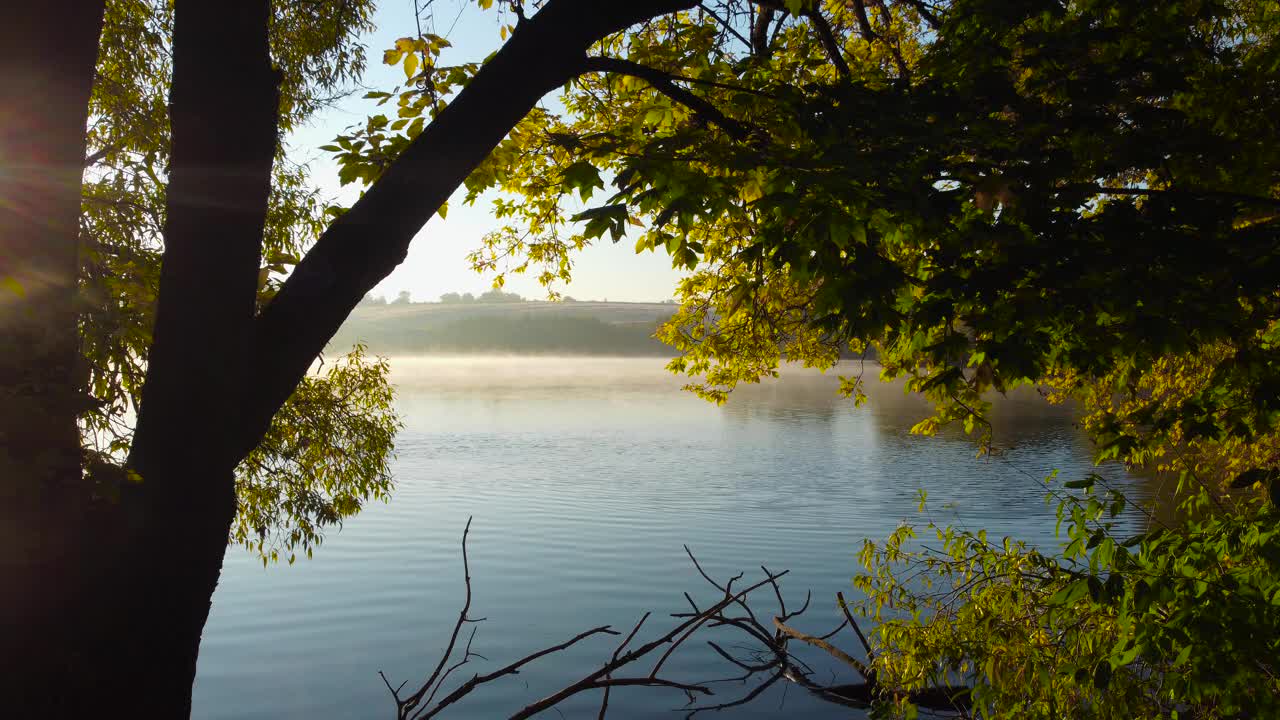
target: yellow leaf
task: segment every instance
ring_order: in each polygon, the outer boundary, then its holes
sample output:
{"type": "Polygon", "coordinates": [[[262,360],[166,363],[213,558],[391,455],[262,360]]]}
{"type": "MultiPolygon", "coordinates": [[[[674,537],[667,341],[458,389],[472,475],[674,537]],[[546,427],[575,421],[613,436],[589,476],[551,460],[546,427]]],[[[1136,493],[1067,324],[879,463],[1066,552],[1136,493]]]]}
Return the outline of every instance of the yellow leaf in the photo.
{"type": "Polygon", "coordinates": [[[6,276],[0,279],[0,285],[9,291],[21,298],[26,296],[25,288],[23,286],[17,279],[11,276],[6,276]]]}

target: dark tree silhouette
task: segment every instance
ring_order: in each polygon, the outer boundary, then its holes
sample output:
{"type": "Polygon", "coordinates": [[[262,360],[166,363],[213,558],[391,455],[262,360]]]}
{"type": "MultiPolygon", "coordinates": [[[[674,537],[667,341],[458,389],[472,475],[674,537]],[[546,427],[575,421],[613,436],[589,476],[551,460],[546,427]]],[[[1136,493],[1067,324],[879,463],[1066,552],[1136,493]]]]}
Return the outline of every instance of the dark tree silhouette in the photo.
{"type": "Polygon", "coordinates": [[[58,717],[108,710],[127,717],[176,717],[188,715],[198,647],[235,511],[234,468],[261,440],[272,418],[351,310],[405,257],[409,240],[540,97],[588,69],[586,51],[595,41],[649,18],[696,5],[693,0],[642,0],[627,3],[551,0],[520,24],[513,36],[352,207],[325,231],[266,309],[256,312],[256,292],[272,165],[278,140],[278,74],[267,46],[273,5],[267,0],[222,3],[176,2],[172,48],[171,151],[159,300],[136,431],[123,477],[83,479],[77,418],[85,403],[77,341],[77,234],[88,105],[104,11],[104,0],[72,3],[23,3],[8,9],[0,33],[0,235],[7,307],[0,331],[0,460],[4,477],[3,527],[2,676],[8,711],[16,717],[58,717]],[[118,485],[118,502],[94,502],[101,489],[118,485]]]}

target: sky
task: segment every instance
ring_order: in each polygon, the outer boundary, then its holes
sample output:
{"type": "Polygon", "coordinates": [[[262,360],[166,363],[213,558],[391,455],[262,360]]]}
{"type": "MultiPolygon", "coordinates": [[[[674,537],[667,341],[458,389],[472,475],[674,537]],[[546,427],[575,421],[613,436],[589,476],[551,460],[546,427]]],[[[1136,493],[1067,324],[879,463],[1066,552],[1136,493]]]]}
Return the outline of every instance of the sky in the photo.
{"type": "MultiPolygon", "coordinates": [[[[372,292],[392,299],[401,291],[409,291],[414,301],[435,301],[446,291],[478,294],[492,288],[492,277],[479,275],[469,268],[465,255],[479,247],[482,236],[500,225],[490,214],[489,200],[482,198],[473,206],[464,205],[461,191],[450,200],[447,220],[435,217],[414,237],[406,260],[372,292]]],[[[606,239],[574,256],[574,282],[556,289],[579,300],[650,302],[671,299],[679,276],[666,253],[634,253],[634,241],[624,239],[615,245],[606,239]]],[[[294,133],[287,141],[292,158],[310,165],[313,180],[325,196],[348,206],[360,195],[358,185],[341,186],[330,154],[319,149],[347,128],[384,109],[376,109],[373,102],[360,99],[362,89],[334,107],[317,114],[307,126],[294,133]]],[[[481,60],[500,45],[500,26],[513,21],[512,15],[480,10],[473,0],[435,0],[422,15],[422,30],[448,37],[453,46],[443,52],[441,64],[481,60]]],[[[381,64],[382,51],[392,46],[396,38],[416,35],[413,0],[383,0],[375,16],[376,31],[365,38],[369,66],[362,81],[367,88],[389,91],[405,79],[402,69],[381,64]]],[[[532,276],[509,275],[504,290],[538,300],[547,294],[532,276]]]]}

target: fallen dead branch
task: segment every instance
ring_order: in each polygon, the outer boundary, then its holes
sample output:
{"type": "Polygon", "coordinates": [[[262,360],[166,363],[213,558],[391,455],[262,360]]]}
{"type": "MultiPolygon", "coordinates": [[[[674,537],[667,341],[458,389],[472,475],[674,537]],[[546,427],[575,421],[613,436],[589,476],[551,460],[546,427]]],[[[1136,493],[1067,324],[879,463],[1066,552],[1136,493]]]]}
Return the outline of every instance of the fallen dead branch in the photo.
{"type": "MultiPolygon", "coordinates": [[[[797,610],[789,611],[778,580],[788,574],[761,567],[764,578],[737,590],[742,573],[720,582],[706,572],[687,545],[685,551],[698,572],[718,593],[715,601],[702,607],[689,593],[683,593],[691,611],[671,614],[677,623],[657,637],[631,648],[652,613],[646,612],[619,643],[607,661],[575,681],[509,715],[511,720],[530,718],[584,692],[602,691],[598,718],[605,719],[613,687],[651,687],[680,691],[686,698],[687,718],[744,705],[756,699],[781,679],[794,683],[826,701],[864,709],[883,699],[874,677],[871,647],[845,603],[842,593],[837,596],[843,619],[837,628],[823,636],[811,635],[787,624],[810,608],[810,595],[797,610]],[[746,654],[737,656],[710,639],[705,642],[713,651],[743,674],[699,683],[683,682],[660,674],[667,661],[694,636],[707,628],[729,628],[744,635],[746,654]],[[788,648],[791,640],[819,648],[859,674],[863,682],[841,685],[824,685],[813,680],[813,671],[788,648]],[[698,705],[700,699],[714,696],[711,685],[734,682],[745,684],[756,678],[764,678],[741,696],[720,703],[698,705]],[[763,624],[749,603],[752,594],[767,587],[771,589],[779,612],[771,617],[771,627],[763,624]],[[859,660],[829,641],[847,625],[854,631],[867,655],[867,661],[859,660]],[[648,672],[636,670],[651,660],[648,672]]],[[[492,672],[473,675],[436,699],[453,673],[481,656],[471,649],[476,633],[473,627],[459,659],[453,662],[463,627],[485,620],[471,617],[472,592],[467,543],[471,522],[469,518],[461,539],[466,597],[446,646],[434,669],[412,693],[402,695],[405,683],[394,689],[383,673],[378,672],[395,701],[398,720],[428,720],[494,680],[519,673],[524,666],[597,635],[622,636],[611,625],[588,629],[561,643],[533,652],[492,672]]],[[[930,710],[966,713],[968,687],[944,687],[908,694],[913,702],[930,710]]]]}

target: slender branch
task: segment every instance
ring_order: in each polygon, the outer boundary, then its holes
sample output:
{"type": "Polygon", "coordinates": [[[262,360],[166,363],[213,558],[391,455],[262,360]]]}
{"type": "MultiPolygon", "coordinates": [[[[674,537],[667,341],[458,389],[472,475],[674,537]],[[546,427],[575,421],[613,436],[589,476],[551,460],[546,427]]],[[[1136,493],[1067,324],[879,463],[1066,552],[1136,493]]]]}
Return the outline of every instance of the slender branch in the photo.
{"type": "Polygon", "coordinates": [[[840,629],[841,630],[849,624],[846,618],[834,629],[828,633],[824,635],[820,636],[819,635],[820,639],[827,640],[839,633],[840,629]]]}
{"type": "Polygon", "coordinates": [[[873,681],[873,675],[871,671],[865,664],[849,655],[839,648],[820,638],[806,634],[787,625],[775,617],[774,626],[785,635],[826,651],[831,655],[857,670],[868,681],[873,681]]]}
{"type": "Polygon", "coordinates": [[[439,681],[432,690],[426,701],[426,705],[430,706],[436,695],[447,679],[454,671],[468,663],[471,657],[483,657],[473,652],[471,649],[474,638],[478,628],[473,627],[471,635],[468,640],[463,659],[448,668],[441,677],[439,681]]]}
{"type": "Polygon", "coordinates": [[[733,36],[748,48],[752,48],[752,43],[740,33],[729,23],[705,3],[699,3],[699,8],[711,17],[729,34],[733,36]]]}
{"type": "Polygon", "coordinates": [[[829,23],[818,9],[805,11],[805,16],[809,18],[827,55],[843,79],[847,82],[852,82],[853,76],[851,69],[843,57],[843,53],[829,23]]]}
{"type": "MultiPolygon", "coordinates": [[[[611,662],[616,661],[619,655],[636,635],[649,617],[651,613],[647,611],[615,650],[611,658],[611,662]]],[[[604,720],[607,710],[608,702],[610,694],[610,686],[606,686],[603,694],[601,706],[598,716],[598,720],[604,720]]],[[[611,676],[606,675],[606,680],[611,676]]]]}
{"type": "Polygon", "coordinates": [[[838,604],[849,626],[853,629],[865,650],[869,662],[874,662],[874,654],[870,645],[867,639],[856,622],[851,613],[842,592],[837,592],[837,596],[838,604]]]}
{"type": "Polygon", "coordinates": [[[727,116],[707,100],[676,84],[672,76],[660,70],[624,59],[598,56],[593,56],[586,60],[587,71],[623,74],[639,78],[645,81],[656,90],[674,101],[686,106],[705,120],[718,126],[736,140],[745,140],[749,134],[746,127],[737,121],[727,116]]]}
{"type": "MultiPolygon", "coordinates": [[[[680,623],[665,634],[618,658],[607,663],[603,667],[561,690],[529,706],[512,716],[512,720],[526,718],[553,706],[571,696],[586,690],[598,688],[602,679],[618,668],[647,655],[658,647],[671,643],[678,645],[688,637],[687,630],[701,626],[714,617],[722,610],[769,583],[771,579],[765,579],[721,600],[697,616],[680,623]]],[[[653,681],[658,680],[652,672],[648,677],[637,680],[653,681]]],[[[608,681],[617,684],[624,684],[622,680],[615,678],[608,681]]],[[[772,577],[776,579],[785,575],[787,570],[772,577]]],[[[708,689],[705,694],[711,694],[708,689]]]]}
{"type": "Polygon", "coordinates": [[[928,5],[922,0],[904,0],[907,4],[911,5],[924,20],[935,30],[939,29],[942,23],[939,17],[929,9],[928,5]]]}
{"type": "Polygon", "coordinates": [[[749,665],[741,661],[734,657],[713,641],[708,641],[707,644],[718,654],[725,659],[750,673],[758,672],[776,667],[778,663],[776,659],[767,663],[756,665],[749,665]]]}
{"type": "Polygon", "coordinates": [[[392,688],[389,681],[381,670],[379,670],[378,674],[395,700],[398,707],[402,704],[398,693],[399,689],[403,688],[404,683],[401,684],[399,688],[392,688]]]}
{"type": "Polygon", "coordinates": [[[520,668],[542,657],[565,649],[589,637],[599,634],[618,635],[610,626],[600,626],[578,634],[569,640],[554,646],[542,649],[489,674],[475,676],[441,700],[439,704],[419,716],[424,720],[435,716],[441,711],[464,697],[478,686],[506,675],[517,674],[520,668]]]}
{"type": "MultiPolygon", "coordinates": [[[[885,45],[890,51],[892,57],[898,70],[900,78],[908,82],[910,81],[911,75],[908,67],[899,47],[899,39],[887,36],[881,36],[885,45]]],[[[892,16],[887,6],[882,2],[877,5],[886,28],[892,29],[892,16]]],[[[857,0],[860,4],[863,0],[857,0]]]]}
{"type": "MultiPolygon", "coordinates": [[[[660,636],[628,651],[652,613],[645,613],[614,649],[609,660],[587,675],[549,695],[516,711],[510,719],[523,720],[553,707],[582,692],[604,690],[597,718],[606,717],[613,687],[648,687],[678,689],[686,694],[692,704],[698,695],[711,696],[710,683],[744,682],[759,674],[773,671],[770,677],[736,700],[719,704],[692,708],[686,718],[708,710],[721,710],[745,704],[757,698],[780,679],[787,679],[826,701],[857,707],[866,707],[876,692],[874,680],[855,685],[823,686],[808,678],[814,671],[787,650],[788,637],[819,647],[871,678],[866,666],[824,641],[789,627],[775,616],[776,634],[760,624],[745,602],[749,595],[769,585],[785,618],[801,614],[809,606],[810,593],[801,609],[789,612],[778,581],[787,571],[775,573],[762,566],[765,577],[743,589],[734,589],[741,573],[722,583],[708,574],[686,546],[686,551],[699,574],[722,595],[714,604],[701,608],[687,592],[684,596],[694,612],[672,615],[683,620],[660,636]],[[685,642],[703,627],[732,627],[742,631],[760,645],[755,662],[743,662],[712,640],[707,642],[715,653],[745,673],[738,677],[692,683],[658,676],[665,662],[685,642]],[[666,647],[648,674],[628,677],[614,677],[618,670],[650,656],[655,650],[666,647]],[[724,611],[733,605],[744,608],[746,616],[727,616],[724,611]]],[[[481,686],[502,677],[519,673],[525,665],[598,634],[621,635],[609,626],[594,627],[560,644],[536,651],[491,673],[475,675],[435,704],[435,696],[453,672],[478,655],[471,650],[474,631],[467,643],[463,658],[446,669],[462,624],[471,620],[467,614],[471,601],[469,563],[466,557],[467,529],[463,532],[463,549],[467,599],[443,657],[422,687],[401,702],[399,688],[393,688],[383,673],[379,675],[397,703],[400,720],[427,720],[438,715],[481,686]]],[[[933,691],[911,694],[925,705],[935,706],[939,700],[933,691]]],[[[964,688],[946,688],[945,700],[949,708],[964,688]]],[[[851,622],[847,615],[836,631],[851,622]]]]}
{"type": "Polygon", "coordinates": [[[467,549],[467,543],[472,517],[469,517],[462,536],[462,553],[464,570],[465,594],[465,600],[456,622],[445,650],[434,670],[422,686],[412,695],[407,698],[402,705],[402,710],[412,710],[433,687],[451,656],[461,629],[468,620],[468,614],[472,600],[472,592],[467,549]]]}
{"type": "Polygon", "coordinates": [[[686,715],[686,720],[692,718],[701,712],[717,712],[726,709],[747,704],[759,696],[779,680],[786,676],[786,672],[780,671],[772,676],[766,681],[755,687],[751,692],[739,699],[731,702],[710,706],[695,708],[686,715]]]}

